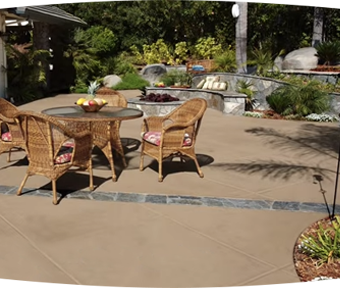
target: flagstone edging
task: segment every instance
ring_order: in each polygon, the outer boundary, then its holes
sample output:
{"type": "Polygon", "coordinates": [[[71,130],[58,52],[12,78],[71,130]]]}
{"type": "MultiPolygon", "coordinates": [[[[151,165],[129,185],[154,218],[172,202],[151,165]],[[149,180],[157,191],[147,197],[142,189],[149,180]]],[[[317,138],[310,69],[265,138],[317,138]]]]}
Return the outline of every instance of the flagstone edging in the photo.
{"type": "MultiPolygon", "coordinates": [[[[59,192],[67,199],[78,199],[100,201],[122,202],[141,203],[148,203],[164,205],[189,205],[228,208],[250,209],[257,210],[287,211],[298,212],[305,212],[326,213],[328,212],[326,204],[322,203],[285,201],[279,201],[244,199],[213,197],[202,197],[178,195],[162,195],[135,193],[113,192],[105,192],[95,191],[91,192],[85,191],[78,191],[72,192],[64,190],[59,192]]],[[[24,188],[21,197],[31,196],[52,197],[52,191],[48,190],[29,188],[24,188]]],[[[0,194],[7,195],[15,195],[18,187],[14,186],[6,186],[0,185],[0,194]]],[[[336,205],[336,213],[340,213],[340,205],[336,205]]]]}

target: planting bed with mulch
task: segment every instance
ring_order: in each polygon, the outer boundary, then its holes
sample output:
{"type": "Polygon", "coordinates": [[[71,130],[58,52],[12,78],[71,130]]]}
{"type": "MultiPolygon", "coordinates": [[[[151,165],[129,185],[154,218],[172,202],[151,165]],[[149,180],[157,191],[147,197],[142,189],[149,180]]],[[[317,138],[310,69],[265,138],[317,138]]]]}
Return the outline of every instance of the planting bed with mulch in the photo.
{"type": "Polygon", "coordinates": [[[309,226],[299,237],[294,247],[293,254],[294,265],[298,276],[302,282],[310,281],[318,277],[326,277],[335,279],[340,278],[340,261],[335,260],[329,263],[325,263],[320,266],[317,265],[317,259],[313,259],[300,251],[299,246],[302,240],[302,234],[308,237],[311,235],[317,236],[317,232],[320,223],[324,229],[332,227],[332,224],[329,217],[327,217],[316,222],[309,226]]]}
{"type": "Polygon", "coordinates": [[[322,65],[318,65],[317,68],[313,69],[309,70],[311,71],[322,72],[339,72],[340,74],[340,66],[332,66],[322,65]]]}

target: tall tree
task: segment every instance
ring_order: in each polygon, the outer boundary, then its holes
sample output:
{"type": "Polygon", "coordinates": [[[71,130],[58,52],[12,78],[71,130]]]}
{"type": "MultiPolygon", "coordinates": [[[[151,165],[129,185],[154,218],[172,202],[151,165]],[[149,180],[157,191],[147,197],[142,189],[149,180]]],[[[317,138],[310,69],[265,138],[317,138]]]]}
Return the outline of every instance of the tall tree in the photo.
{"type": "Polygon", "coordinates": [[[312,42],[312,46],[315,47],[320,43],[322,42],[323,34],[323,17],[324,19],[323,9],[319,7],[315,7],[314,10],[314,16],[313,31],[312,42]]]}
{"type": "Polygon", "coordinates": [[[239,16],[237,17],[236,28],[236,55],[237,73],[247,73],[247,31],[248,3],[246,2],[236,2],[236,3],[239,7],[239,16]]]}

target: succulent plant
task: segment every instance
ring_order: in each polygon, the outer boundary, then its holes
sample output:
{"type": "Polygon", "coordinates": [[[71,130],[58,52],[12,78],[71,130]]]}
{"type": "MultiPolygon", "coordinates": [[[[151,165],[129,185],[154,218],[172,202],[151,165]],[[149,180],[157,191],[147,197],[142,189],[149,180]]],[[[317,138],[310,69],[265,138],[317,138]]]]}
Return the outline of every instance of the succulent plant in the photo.
{"type": "Polygon", "coordinates": [[[96,82],[98,81],[94,81],[89,83],[91,84],[88,86],[88,90],[87,95],[88,93],[87,99],[91,99],[95,98],[96,92],[99,89],[100,85],[100,84],[96,82]]]}

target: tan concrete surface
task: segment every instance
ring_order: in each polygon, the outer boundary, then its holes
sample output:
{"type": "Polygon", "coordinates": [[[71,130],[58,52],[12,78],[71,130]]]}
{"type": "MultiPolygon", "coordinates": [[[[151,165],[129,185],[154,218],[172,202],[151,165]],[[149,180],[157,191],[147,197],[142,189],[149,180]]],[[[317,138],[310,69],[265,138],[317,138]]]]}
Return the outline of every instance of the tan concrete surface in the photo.
{"type": "MultiPolygon", "coordinates": [[[[174,194],[259,199],[324,202],[319,185],[313,184],[313,174],[323,175],[324,179],[322,185],[328,202],[332,201],[337,160],[337,139],[338,131],[337,124],[327,124],[291,121],[256,119],[236,116],[226,116],[215,110],[209,108],[204,117],[201,130],[197,141],[196,152],[205,175],[204,179],[199,178],[194,167],[191,163],[184,167],[177,163],[164,163],[164,169],[167,173],[163,183],[158,183],[157,164],[153,163],[142,172],[139,171],[139,148],[126,154],[128,166],[125,170],[121,171],[119,159],[116,163],[116,170],[120,175],[117,183],[109,182],[110,172],[108,163],[102,154],[94,155],[94,175],[97,176],[98,191],[114,191],[135,192],[157,194],[174,194]]],[[[13,166],[0,170],[1,185],[19,185],[26,169],[24,164],[6,163],[6,155],[2,154],[0,158],[0,167],[13,166]]],[[[44,109],[57,106],[72,105],[80,95],[70,94],[53,97],[40,100],[21,106],[21,108],[39,112],[44,109]]],[[[142,118],[122,122],[121,136],[126,144],[126,138],[140,140],[140,130],[142,118]]],[[[68,181],[71,176],[65,176],[65,181],[61,178],[58,185],[60,189],[81,183],[79,188],[86,189],[87,183],[83,176],[77,181],[68,181]]],[[[36,176],[29,179],[26,187],[35,187],[45,185],[50,182],[46,179],[36,176]]],[[[127,98],[138,96],[140,91],[122,91],[127,98]]],[[[13,159],[21,159],[24,155],[19,153],[13,159]]],[[[146,157],[145,165],[151,164],[151,159],[146,157]]]]}
{"type": "Polygon", "coordinates": [[[25,280],[92,285],[143,287],[197,287],[232,286],[297,282],[298,278],[292,271],[292,249],[296,238],[307,225],[319,218],[321,214],[305,213],[276,212],[185,206],[172,206],[149,204],[102,202],[67,199],[58,206],[52,206],[49,198],[40,197],[18,197],[0,194],[0,234],[2,258],[0,262],[0,277],[25,280]]]}
{"type": "MultiPolygon", "coordinates": [[[[172,205],[143,204],[63,199],[58,206],[53,206],[50,198],[37,197],[0,195],[0,239],[1,243],[0,278],[92,285],[125,286],[177,287],[257,285],[287,283],[299,281],[293,268],[292,250],[297,237],[312,222],[327,215],[320,213],[305,213],[285,211],[267,211],[172,205]]],[[[182,166],[178,163],[165,163],[164,167],[168,174],[162,183],[158,182],[157,165],[153,164],[142,172],[139,171],[139,148],[126,154],[128,167],[121,172],[120,163],[116,161],[116,167],[121,173],[116,184],[110,180],[111,173],[106,159],[100,154],[93,154],[96,191],[141,193],[173,195],[210,196],[234,198],[314,202],[325,203],[319,184],[313,184],[313,174],[322,175],[324,179],[322,184],[327,202],[332,204],[337,158],[338,129],[336,124],[328,124],[258,119],[236,116],[227,116],[209,108],[204,117],[196,148],[205,178],[199,178],[192,163],[182,166]]],[[[24,152],[13,153],[13,162],[7,163],[5,154],[0,155],[0,185],[19,186],[24,176],[27,165],[23,160],[24,152]]],[[[80,95],[60,95],[44,99],[19,107],[37,112],[50,107],[72,105],[80,95]]],[[[57,182],[58,189],[87,189],[88,177],[87,173],[68,173],[57,182]]],[[[142,118],[122,122],[121,137],[139,140],[142,118]]],[[[50,181],[43,177],[29,177],[26,188],[50,187],[50,181]]],[[[139,95],[139,91],[122,91],[127,98],[139,95]]],[[[145,164],[151,163],[150,159],[146,159],[145,164]]]]}

